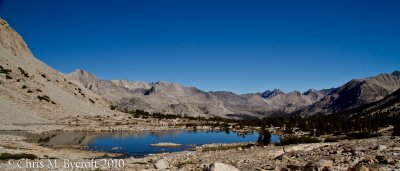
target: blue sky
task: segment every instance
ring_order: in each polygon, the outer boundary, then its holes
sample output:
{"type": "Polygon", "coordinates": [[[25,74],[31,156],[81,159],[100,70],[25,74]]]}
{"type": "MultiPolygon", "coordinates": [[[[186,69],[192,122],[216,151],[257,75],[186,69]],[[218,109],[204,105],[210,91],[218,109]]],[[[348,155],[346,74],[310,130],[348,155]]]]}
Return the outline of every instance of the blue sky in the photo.
{"type": "Polygon", "coordinates": [[[20,33],[28,44],[35,56],[59,71],[67,73],[79,68],[89,71],[101,79],[127,79],[133,81],[154,82],[160,80],[180,83],[186,86],[195,86],[206,91],[225,90],[241,93],[258,92],[270,89],[279,88],[285,91],[328,88],[339,86],[353,78],[359,78],[371,76],[381,73],[388,73],[400,68],[400,1],[394,0],[371,1],[365,0],[291,1],[287,0],[279,1],[197,0],[166,1],[162,0],[120,0],[116,1],[94,0],[0,0],[0,17],[6,19],[12,27],[20,33]]]}

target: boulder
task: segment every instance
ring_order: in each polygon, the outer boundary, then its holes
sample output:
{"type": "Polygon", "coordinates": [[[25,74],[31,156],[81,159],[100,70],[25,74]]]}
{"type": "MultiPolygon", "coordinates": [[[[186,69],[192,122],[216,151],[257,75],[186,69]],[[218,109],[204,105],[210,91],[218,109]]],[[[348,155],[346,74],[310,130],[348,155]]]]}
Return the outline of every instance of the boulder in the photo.
{"type": "Polygon", "coordinates": [[[386,164],[387,158],[386,156],[382,155],[378,155],[375,157],[377,161],[381,164],[386,164]]]}
{"type": "MultiPolygon", "coordinates": [[[[288,165],[287,168],[289,168],[291,170],[306,170],[304,168],[306,167],[295,165],[288,165]]],[[[274,170],[272,169],[271,169],[269,170],[274,170]]]]}
{"type": "Polygon", "coordinates": [[[315,163],[309,162],[306,166],[305,165],[303,170],[312,171],[318,171],[322,170],[323,171],[327,170],[331,170],[331,169],[333,166],[333,161],[331,160],[321,160],[315,163]]]}
{"type": "Polygon", "coordinates": [[[369,171],[369,169],[367,167],[363,166],[362,166],[358,168],[358,171],[369,171]]]}
{"type": "Polygon", "coordinates": [[[376,150],[381,151],[387,149],[387,146],[383,145],[379,145],[375,147],[376,150]]]}
{"type": "Polygon", "coordinates": [[[169,168],[168,163],[164,160],[159,160],[154,164],[156,165],[154,165],[156,169],[159,169],[164,170],[169,168]]]}
{"type": "Polygon", "coordinates": [[[394,146],[393,151],[400,151],[400,147],[395,147],[394,146]]]}
{"type": "Polygon", "coordinates": [[[313,163],[309,162],[306,166],[304,166],[303,170],[310,171],[318,171],[319,170],[318,167],[316,167],[313,163]]]}
{"type": "Polygon", "coordinates": [[[322,169],[326,168],[330,168],[333,167],[333,161],[331,160],[321,160],[317,162],[316,165],[317,167],[322,169]]]}
{"type": "Polygon", "coordinates": [[[227,164],[216,162],[212,164],[211,164],[209,168],[209,171],[239,171],[239,169],[233,166],[227,164]]]}
{"type": "Polygon", "coordinates": [[[292,153],[285,153],[281,155],[274,159],[280,160],[284,162],[287,161],[293,156],[292,153]]]}
{"type": "Polygon", "coordinates": [[[362,165],[357,165],[353,166],[354,167],[347,169],[350,171],[368,171],[370,170],[366,167],[362,165]]]}

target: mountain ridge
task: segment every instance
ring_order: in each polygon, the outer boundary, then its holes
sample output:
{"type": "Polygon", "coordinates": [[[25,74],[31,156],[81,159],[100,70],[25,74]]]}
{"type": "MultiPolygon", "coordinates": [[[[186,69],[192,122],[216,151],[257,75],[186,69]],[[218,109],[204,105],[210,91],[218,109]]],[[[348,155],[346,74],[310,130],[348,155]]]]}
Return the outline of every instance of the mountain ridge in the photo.
{"type": "Polygon", "coordinates": [[[0,92],[2,108],[8,109],[0,113],[5,118],[3,122],[13,122],[10,113],[14,112],[20,114],[22,119],[28,114],[36,117],[31,121],[53,121],[62,117],[68,117],[74,115],[88,115],[101,114],[108,115],[113,112],[109,109],[109,105],[115,105],[122,111],[144,110],[153,113],[177,114],[184,116],[216,116],[223,117],[245,115],[255,117],[283,116],[292,115],[305,117],[310,115],[335,113],[378,101],[386,97],[400,88],[399,71],[395,71],[391,74],[381,74],[371,77],[359,79],[354,79],[337,88],[317,90],[309,90],[305,92],[294,91],[286,93],[278,89],[268,90],[260,93],[237,94],[226,91],[206,92],[195,87],[186,87],[178,83],[170,83],[162,81],[150,83],[121,80],[100,80],[94,75],[82,69],[78,69],[71,73],[65,75],[55,70],[33,56],[27,45],[19,34],[8,25],[6,21],[0,19],[0,92]]]}
{"type": "Polygon", "coordinates": [[[304,116],[319,114],[329,114],[334,113],[372,103],[382,99],[394,92],[400,88],[400,79],[398,76],[391,74],[378,74],[380,75],[359,79],[353,79],[335,90],[326,96],[318,102],[308,107],[299,110],[293,113],[293,115],[304,116]]]}
{"type": "Polygon", "coordinates": [[[98,95],[88,90],[76,83],[76,81],[55,70],[33,56],[27,45],[21,36],[4,20],[0,18],[0,109],[0,115],[2,119],[0,121],[0,129],[8,130],[11,129],[20,129],[25,126],[34,125],[41,128],[34,131],[42,129],[50,129],[51,125],[63,119],[79,116],[111,115],[117,112],[109,110],[109,103],[98,95]]]}
{"type": "MultiPolygon", "coordinates": [[[[267,90],[262,93],[237,94],[227,91],[212,91],[206,92],[194,87],[186,87],[177,83],[170,83],[162,81],[151,83],[122,81],[126,84],[143,85],[134,87],[127,91],[119,95],[119,97],[127,96],[116,101],[107,95],[103,97],[129,110],[145,110],[150,112],[171,113],[183,115],[192,115],[192,111],[197,116],[207,116],[211,115],[223,117],[230,116],[246,115],[256,117],[263,117],[289,115],[298,115],[303,116],[314,115],[320,113],[331,113],[374,102],[381,99],[400,88],[400,81],[395,74],[380,74],[376,76],[358,79],[354,79],[337,88],[331,88],[319,90],[315,90],[311,89],[302,93],[298,91],[294,91],[286,93],[278,89],[271,90],[267,90]],[[153,108],[158,105],[163,107],[156,109],[153,108]],[[325,106],[320,104],[324,103],[332,103],[325,106]],[[176,98],[187,99],[174,101],[176,98]],[[329,98],[335,99],[331,102],[329,98]],[[218,104],[209,106],[210,104],[218,104]]],[[[121,82],[121,80],[114,80],[110,81],[104,80],[96,80],[97,84],[100,82],[109,82],[106,84],[121,82]]],[[[124,87],[114,84],[116,88],[114,92],[124,87]]],[[[67,75],[71,77],[76,76],[76,72],[67,75]]],[[[77,80],[82,79],[78,76],[77,80]]],[[[87,88],[93,89],[91,86],[87,88]]],[[[83,83],[87,82],[84,79],[83,83]]]]}

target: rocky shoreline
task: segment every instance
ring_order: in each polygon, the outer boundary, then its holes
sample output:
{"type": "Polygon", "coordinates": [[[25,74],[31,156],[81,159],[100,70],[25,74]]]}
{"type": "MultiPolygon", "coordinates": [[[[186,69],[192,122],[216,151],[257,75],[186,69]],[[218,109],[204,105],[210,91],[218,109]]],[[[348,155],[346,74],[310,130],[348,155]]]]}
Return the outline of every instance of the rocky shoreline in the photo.
{"type": "MultiPolygon", "coordinates": [[[[32,161],[45,163],[50,159],[57,159],[61,161],[65,160],[78,162],[92,159],[95,161],[100,162],[105,159],[118,160],[123,160],[124,164],[122,168],[113,168],[119,170],[213,170],[221,170],[220,167],[233,168],[240,170],[365,170],[400,170],[400,137],[390,136],[384,136],[367,139],[357,140],[342,140],[338,142],[324,143],[303,144],[283,146],[270,145],[266,146],[260,146],[256,144],[247,143],[229,144],[217,144],[205,145],[197,147],[192,151],[187,151],[172,153],[166,153],[150,155],[142,158],[130,157],[119,159],[121,154],[89,151],[84,148],[64,147],[49,147],[41,146],[36,143],[27,141],[26,137],[19,135],[0,135],[0,153],[9,153],[13,154],[24,153],[36,155],[39,158],[32,161]]],[[[20,168],[5,161],[1,161],[0,168],[20,170],[20,168]]],[[[80,170],[91,170],[94,168],[77,168],[80,170]]],[[[70,170],[70,168],[59,168],[56,170],[70,170]]]]}
{"type": "MultiPolygon", "coordinates": [[[[200,170],[208,168],[215,162],[224,163],[235,167],[241,170],[400,170],[400,138],[398,137],[383,136],[375,138],[359,140],[348,140],[332,143],[324,143],[304,144],[285,146],[276,146],[272,145],[263,147],[257,146],[252,146],[245,148],[241,148],[219,151],[214,151],[200,152],[202,151],[176,153],[163,155],[159,155],[145,158],[154,161],[163,160],[170,165],[169,169],[174,170],[200,170]]],[[[135,168],[136,169],[153,169],[151,164],[135,168]]]]}

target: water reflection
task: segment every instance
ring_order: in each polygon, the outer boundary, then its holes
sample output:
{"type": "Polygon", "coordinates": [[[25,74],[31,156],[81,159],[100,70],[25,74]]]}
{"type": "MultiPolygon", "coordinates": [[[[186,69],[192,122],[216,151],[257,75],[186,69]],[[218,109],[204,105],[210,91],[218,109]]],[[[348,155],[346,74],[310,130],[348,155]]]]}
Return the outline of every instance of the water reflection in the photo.
{"type": "MultiPolygon", "coordinates": [[[[43,136],[37,141],[44,146],[73,145],[78,145],[87,146],[92,150],[110,152],[126,153],[127,155],[140,157],[145,155],[163,152],[175,152],[192,149],[195,146],[206,144],[219,143],[229,143],[250,142],[255,143],[260,138],[259,133],[239,133],[227,131],[185,131],[182,130],[178,131],[147,131],[123,133],[117,133],[113,132],[111,133],[91,134],[79,132],[66,132],[50,133],[43,136]],[[181,146],[173,148],[165,147],[156,147],[149,145],[159,143],[162,142],[169,142],[183,145],[181,146]]],[[[278,135],[271,135],[270,143],[275,143],[281,141],[278,135]]]]}

